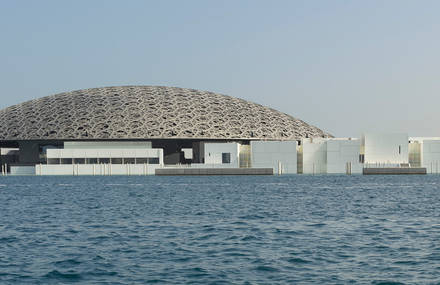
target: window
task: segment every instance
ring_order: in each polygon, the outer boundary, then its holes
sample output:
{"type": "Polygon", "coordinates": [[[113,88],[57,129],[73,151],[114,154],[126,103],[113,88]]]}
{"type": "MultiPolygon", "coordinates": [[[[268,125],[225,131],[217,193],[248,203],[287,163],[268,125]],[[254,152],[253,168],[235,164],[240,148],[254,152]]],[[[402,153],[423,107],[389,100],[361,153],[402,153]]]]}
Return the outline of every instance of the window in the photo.
{"type": "MultiPolygon", "coordinates": [[[[159,157],[154,157],[152,158],[136,158],[136,164],[159,164],[159,157]]],[[[125,162],[128,163],[134,163],[134,158],[131,158],[132,162],[125,162]]],[[[127,158],[126,160],[128,160],[127,158]]]]}
{"type": "Polygon", "coordinates": [[[106,164],[110,163],[110,158],[99,158],[99,163],[103,163],[106,164]]]}
{"type": "Polygon", "coordinates": [[[136,161],[135,158],[124,158],[124,163],[127,164],[135,164],[136,161]]]}
{"type": "Polygon", "coordinates": [[[399,144],[399,154],[401,154],[401,146],[399,144]]]}
{"type": "Polygon", "coordinates": [[[61,158],[61,164],[72,164],[72,158],[61,158]]]}
{"type": "Polygon", "coordinates": [[[146,164],[148,163],[148,159],[146,158],[136,158],[136,163],[139,164],[146,164]]]}
{"type": "Polygon", "coordinates": [[[74,158],[74,164],[85,164],[85,158],[74,158]]]}
{"type": "Polygon", "coordinates": [[[222,153],[222,163],[225,164],[229,164],[230,162],[230,153],[222,153]]]}
{"type": "Polygon", "coordinates": [[[60,159],[58,158],[48,158],[47,160],[47,164],[60,164],[60,159]]]}
{"type": "Polygon", "coordinates": [[[96,158],[87,158],[87,164],[97,164],[98,163],[98,159],[96,158]]]}
{"type": "Polygon", "coordinates": [[[159,164],[159,158],[157,157],[153,158],[148,158],[148,163],[151,164],[159,164]]]}
{"type": "Polygon", "coordinates": [[[122,164],[122,158],[111,158],[111,163],[114,164],[122,164]]]}

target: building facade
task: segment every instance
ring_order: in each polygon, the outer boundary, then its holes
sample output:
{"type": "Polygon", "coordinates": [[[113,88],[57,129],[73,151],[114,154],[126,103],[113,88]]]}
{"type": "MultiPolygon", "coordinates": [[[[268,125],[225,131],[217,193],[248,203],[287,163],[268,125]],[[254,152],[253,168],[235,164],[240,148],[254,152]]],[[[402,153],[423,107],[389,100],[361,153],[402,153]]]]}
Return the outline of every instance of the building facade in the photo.
{"type": "Polygon", "coordinates": [[[334,138],[327,133],[298,119],[272,109],[247,101],[211,92],[171,87],[151,86],[122,86],[87,89],[63,93],[29,101],[0,110],[0,162],[2,174],[31,175],[154,175],[157,169],[192,168],[204,169],[219,168],[229,169],[226,173],[234,173],[233,169],[266,169],[260,173],[287,174],[358,174],[371,167],[425,167],[428,173],[440,173],[440,138],[409,138],[407,134],[366,133],[360,138],[334,138]]]}

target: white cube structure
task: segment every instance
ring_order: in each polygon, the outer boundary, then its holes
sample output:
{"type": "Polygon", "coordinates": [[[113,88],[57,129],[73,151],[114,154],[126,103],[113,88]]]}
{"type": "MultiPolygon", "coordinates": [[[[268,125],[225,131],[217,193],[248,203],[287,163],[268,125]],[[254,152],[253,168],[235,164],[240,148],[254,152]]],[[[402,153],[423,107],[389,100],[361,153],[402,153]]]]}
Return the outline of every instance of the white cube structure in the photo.
{"type": "Polygon", "coordinates": [[[301,143],[302,161],[302,174],[323,174],[327,173],[327,139],[319,138],[315,138],[311,139],[303,139],[301,143]]]}
{"type": "Polygon", "coordinates": [[[440,140],[423,140],[422,146],[421,163],[422,167],[426,167],[428,173],[432,174],[436,174],[440,173],[440,140]]]}
{"type": "Polygon", "coordinates": [[[234,167],[239,168],[239,144],[234,142],[228,143],[210,143],[206,142],[204,145],[204,165],[218,165],[218,167],[234,167]]]}
{"type": "Polygon", "coordinates": [[[408,135],[403,133],[367,133],[362,136],[362,147],[364,155],[364,160],[366,165],[377,164],[393,166],[392,165],[408,164],[409,159],[408,140],[408,135]]]}
{"type": "Polygon", "coordinates": [[[331,139],[326,142],[327,146],[327,173],[330,174],[358,174],[362,173],[363,166],[360,162],[360,155],[361,141],[357,139],[331,139]]]}
{"type": "Polygon", "coordinates": [[[253,168],[273,168],[274,174],[297,174],[297,141],[251,141],[251,164],[253,168]]]}

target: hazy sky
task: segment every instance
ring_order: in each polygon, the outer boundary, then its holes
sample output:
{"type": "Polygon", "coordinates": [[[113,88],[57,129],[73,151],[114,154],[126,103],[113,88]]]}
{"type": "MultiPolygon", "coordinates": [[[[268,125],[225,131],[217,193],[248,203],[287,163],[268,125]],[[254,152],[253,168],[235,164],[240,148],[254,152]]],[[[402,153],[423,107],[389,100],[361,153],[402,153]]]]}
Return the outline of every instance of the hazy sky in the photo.
{"type": "Polygon", "coordinates": [[[251,0],[211,1],[207,0],[103,1],[42,1],[0,0],[0,108],[32,99],[65,91],[94,87],[124,85],[162,85],[192,88],[217,92],[245,99],[277,109],[315,125],[337,136],[358,136],[365,131],[407,132],[414,136],[440,136],[440,1],[304,1],[282,0],[262,1],[251,0]]]}

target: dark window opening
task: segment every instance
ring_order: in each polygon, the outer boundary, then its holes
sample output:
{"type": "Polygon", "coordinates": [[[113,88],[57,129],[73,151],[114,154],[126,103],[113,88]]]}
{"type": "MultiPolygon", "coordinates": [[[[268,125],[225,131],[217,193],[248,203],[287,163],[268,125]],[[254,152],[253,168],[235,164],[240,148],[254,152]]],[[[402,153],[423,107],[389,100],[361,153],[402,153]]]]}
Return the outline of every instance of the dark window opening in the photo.
{"type": "MultiPolygon", "coordinates": [[[[153,158],[136,158],[136,164],[159,164],[159,158],[157,157],[153,158]]],[[[134,163],[134,158],[133,161],[132,163],[134,163]]],[[[126,163],[128,163],[127,161],[126,163]]]]}
{"type": "Polygon", "coordinates": [[[222,163],[225,164],[229,164],[230,162],[230,153],[222,153],[222,163]]]}
{"type": "Polygon", "coordinates": [[[148,163],[151,164],[159,164],[159,158],[157,157],[153,158],[148,158],[148,163]]]}
{"type": "Polygon", "coordinates": [[[122,158],[111,158],[111,163],[114,164],[122,164],[122,158]]]}
{"type": "Polygon", "coordinates": [[[146,158],[136,158],[136,163],[139,164],[146,164],[148,163],[148,159],[146,158]]]}
{"type": "Polygon", "coordinates": [[[99,163],[108,164],[110,163],[110,158],[99,158],[99,163]]]}
{"type": "Polygon", "coordinates": [[[98,159],[96,158],[87,158],[87,164],[98,164],[98,159]]]}
{"type": "Polygon", "coordinates": [[[85,158],[74,158],[74,164],[85,164],[85,158]]]}
{"type": "Polygon", "coordinates": [[[127,164],[134,164],[136,163],[136,159],[134,158],[124,158],[124,163],[127,164]]]}
{"type": "Polygon", "coordinates": [[[61,158],[61,164],[72,164],[73,160],[72,162],[72,158],[61,158]]]}
{"type": "Polygon", "coordinates": [[[60,164],[60,159],[58,158],[48,158],[47,160],[47,164],[60,164]]]}

